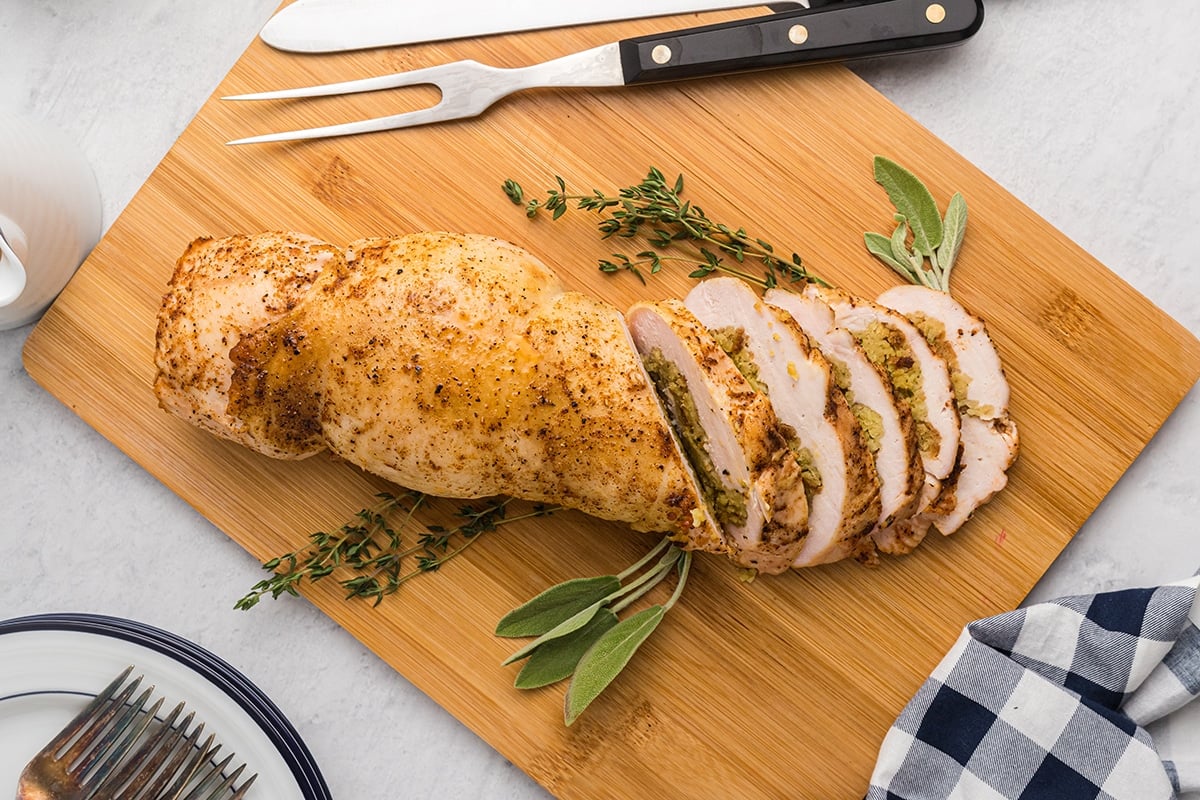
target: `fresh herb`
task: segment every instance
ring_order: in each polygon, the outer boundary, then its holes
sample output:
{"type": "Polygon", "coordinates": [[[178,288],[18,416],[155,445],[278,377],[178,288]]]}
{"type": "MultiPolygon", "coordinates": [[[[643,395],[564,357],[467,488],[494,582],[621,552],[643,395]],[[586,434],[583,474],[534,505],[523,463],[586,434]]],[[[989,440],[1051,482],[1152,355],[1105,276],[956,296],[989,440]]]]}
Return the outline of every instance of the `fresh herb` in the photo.
{"type": "Polygon", "coordinates": [[[584,655],[576,669],[564,699],[564,719],[568,726],[593,702],[626,666],[641,645],[654,631],[663,618],[667,609],[667,605],[655,605],[644,609],[607,630],[584,655]]]}
{"type": "Polygon", "coordinates": [[[317,532],[310,535],[308,547],[265,561],[262,568],[276,573],[256,584],[234,607],[245,611],[252,608],[267,594],[276,599],[284,594],[297,595],[299,584],[306,580],[314,583],[339,570],[348,570],[351,574],[338,580],[349,598],[370,598],[377,605],[411,579],[435,571],[467,549],[485,533],[512,522],[551,513],[556,509],[538,505],[521,515],[505,516],[511,498],[493,500],[479,507],[467,505],[458,508],[454,515],[461,522],[451,527],[436,525],[421,526],[415,519],[415,513],[431,499],[427,494],[414,491],[378,494],[379,504],[358,512],[353,520],[344,524],[333,533],[317,532]]]}
{"type": "Polygon", "coordinates": [[[507,614],[496,626],[497,637],[538,637],[511,655],[503,664],[528,659],[515,681],[516,688],[537,688],[572,678],[565,695],[564,720],[570,726],[620,673],[683,593],[692,557],[665,538],[637,562],[619,574],[569,580],[548,589],[507,614]],[[652,605],[622,620],[618,615],[673,573],[678,576],[674,591],[665,603],[652,605]]]}
{"type": "Polygon", "coordinates": [[[684,180],[681,174],[670,184],[659,169],[652,168],[639,184],[619,189],[614,196],[595,189],[589,194],[569,194],[564,180],[556,175],[557,188],[547,190],[545,199],[525,200],[521,186],[510,178],[503,183],[503,191],[515,205],[524,205],[526,216],[533,219],[545,211],[558,220],[573,203],[578,209],[605,214],[597,228],[605,240],[611,237],[631,239],[642,237],[653,248],[630,255],[617,253],[599,261],[600,269],[607,273],[629,271],[645,283],[645,270],[656,275],[667,263],[676,262],[691,267],[690,277],[700,279],[718,271],[733,275],[765,288],[772,288],[788,283],[813,282],[825,285],[823,281],[806,270],[799,255],[794,252],[789,259],[777,256],[773,246],[762,239],[750,236],[744,228],[735,228],[710,220],[701,208],[682,198],[684,180]],[[689,244],[696,250],[692,255],[663,255],[666,251],[689,244]],[[749,260],[765,268],[761,276],[743,268],[749,260]]]}
{"type": "Polygon", "coordinates": [[[927,187],[911,172],[892,161],[877,155],[874,160],[875,179],[885,190],[896,209],[895,219],[897,226],[891,236],[869,232],[865,234],[866,248],[874,255],[907,280],[913,283],[948,292],[951,270],[964,238],[967,221],[966,201],[960,193],[955,193],[950,200],[944,217],[940,214],[936,202],[927,187]]]}
{"type": "Polygon", "coordinates": [[[504,192],[513,204],[520,205],[523,203],[523,189],[517,182],[511,179],[508,179],[503,182],[502,188],[504,192]]]}

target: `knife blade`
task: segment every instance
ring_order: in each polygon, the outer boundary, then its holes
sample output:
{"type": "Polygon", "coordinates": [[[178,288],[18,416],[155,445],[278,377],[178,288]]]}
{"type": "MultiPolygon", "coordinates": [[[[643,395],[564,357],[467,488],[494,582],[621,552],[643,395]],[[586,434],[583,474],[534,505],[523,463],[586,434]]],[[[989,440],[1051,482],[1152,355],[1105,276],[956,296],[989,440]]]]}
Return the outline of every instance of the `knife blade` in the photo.
{"type": "MultiPolygon", "coordinates": [[[[275,14],[260,32],[260,38],[271,47],[289,52],[314,53],[345,51],[595,23],[600,22],[766,5],[760,0],[545,0],[456,0],[453,14],[437,3],[388,0],[298,0],[275,14]]],[[[808,2],[774,3],[772,7],[808,7],[808,2]]]]}

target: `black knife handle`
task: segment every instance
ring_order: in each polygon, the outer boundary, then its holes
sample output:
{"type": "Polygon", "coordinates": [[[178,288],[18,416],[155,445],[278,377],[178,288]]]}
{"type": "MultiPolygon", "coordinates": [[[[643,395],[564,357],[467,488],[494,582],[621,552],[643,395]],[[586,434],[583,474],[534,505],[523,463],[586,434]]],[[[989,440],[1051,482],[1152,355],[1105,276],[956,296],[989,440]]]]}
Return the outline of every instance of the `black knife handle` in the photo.
{"type": "Polygon", "coordinates": [[[983,20],[982,0],[846,0],[838,3],[627,39],[619,42],[622,67],[626,84],[673,80],[758,69],[841,60],[961,44],[978,30],[983,20]]]}

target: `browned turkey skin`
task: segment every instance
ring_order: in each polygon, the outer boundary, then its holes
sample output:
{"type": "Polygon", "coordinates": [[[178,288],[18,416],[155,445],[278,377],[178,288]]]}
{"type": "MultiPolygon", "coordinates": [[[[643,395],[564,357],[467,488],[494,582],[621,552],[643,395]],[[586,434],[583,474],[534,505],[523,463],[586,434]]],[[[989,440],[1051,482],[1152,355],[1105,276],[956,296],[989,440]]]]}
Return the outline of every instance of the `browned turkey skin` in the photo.
{"type": "Polygon", "coordinates": [[[645,531],[666,531],[696,548],[724,552],[724,538],[712,522],[618,309],[582,294],[564,291],[554,274],[527,252],[490,237],[426,233],[356,242],[342,255],[321,253],[320,271],[300,298],[281,303],[276,291],[307,272],[303,238],[285,234],[193,243],[178,265],[159,323],[156,391],[163,407],[266,455],[299,458],[327,448],[347,461],[408,488],[440,496],[470,498],[501,494],[568,506],[645,531]],[[279,247],[300,248],[292,262],[277,258],[279,247]],[[236,245],[236,263],[221,257],[236,245]]]}

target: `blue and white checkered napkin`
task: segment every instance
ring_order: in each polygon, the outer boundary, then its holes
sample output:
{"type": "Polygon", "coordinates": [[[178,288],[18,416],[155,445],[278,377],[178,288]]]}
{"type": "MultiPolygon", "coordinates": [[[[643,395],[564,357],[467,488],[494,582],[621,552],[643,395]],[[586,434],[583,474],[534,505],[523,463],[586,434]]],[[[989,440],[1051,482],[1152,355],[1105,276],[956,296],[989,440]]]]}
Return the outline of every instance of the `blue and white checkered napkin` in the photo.
{"type": "Polygon", "coordinates": [[[1151,589],[1135,589],[1058,599],[971,623],[895,722],[883,741],[867,800],[1154,800],[1200,789],[1200,703],[1188,704],[1200,691],[1200,577],[1151,589]]]}

